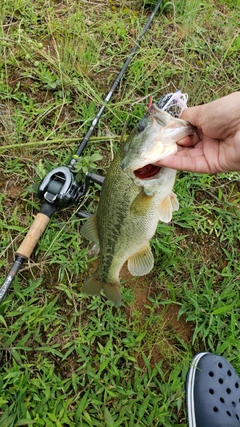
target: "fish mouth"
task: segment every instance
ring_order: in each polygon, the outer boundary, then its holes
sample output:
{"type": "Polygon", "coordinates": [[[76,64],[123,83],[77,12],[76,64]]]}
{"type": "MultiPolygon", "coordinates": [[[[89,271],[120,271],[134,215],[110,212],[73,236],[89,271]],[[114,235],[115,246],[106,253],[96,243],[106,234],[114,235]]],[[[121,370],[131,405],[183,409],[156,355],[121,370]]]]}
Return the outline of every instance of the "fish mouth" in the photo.
{"type": "Polygon", "coordinates": [[[161,168],[161,166],[156,165],[152,164],[148,164],[146,165],[133,171],[133,172],[136,177],[137,178],[141,180],[151,179],[155,177],[159,172],[161,168]]]}

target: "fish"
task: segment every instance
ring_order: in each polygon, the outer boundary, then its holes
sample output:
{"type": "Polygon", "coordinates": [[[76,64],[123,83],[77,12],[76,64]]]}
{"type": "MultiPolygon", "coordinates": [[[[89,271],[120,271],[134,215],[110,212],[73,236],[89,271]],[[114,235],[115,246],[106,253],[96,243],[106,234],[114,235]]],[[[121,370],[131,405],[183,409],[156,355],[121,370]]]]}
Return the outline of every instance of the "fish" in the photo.
{"type": "Polygon", "coordinates": [[[173,212],[178,210],[179,204],[176,195],[172,192],[176,175],[176,170],[165,167],[161,167],[154,164],[161,159],[177,151],[177,141],[195,132],[196,128],[189,123],[173,115],[179,115],[186,103],[186,95],[179,91],[175,94],[168,94],[161,98],[158,103],[151,104],[144,116],[130,134],[125,143],[121,144],[120,148],[111,163],[104,180],[97,210],[84,224],[81,229],[81,234],[87,239],[99,245],[100,249],[100,256],[98,268],[94,273],[82,286],[81,293],[89,295],[98,295],[103,291],[106,297],[118,307],[121,302],[120,280],[119,276],[123,265],[127,262],[129,272],[134,276],[140,276],[148,274],[154,266],[154,259],[149,242],[154,235],[159,221],[167,222],[171,221],[173,212]]]}

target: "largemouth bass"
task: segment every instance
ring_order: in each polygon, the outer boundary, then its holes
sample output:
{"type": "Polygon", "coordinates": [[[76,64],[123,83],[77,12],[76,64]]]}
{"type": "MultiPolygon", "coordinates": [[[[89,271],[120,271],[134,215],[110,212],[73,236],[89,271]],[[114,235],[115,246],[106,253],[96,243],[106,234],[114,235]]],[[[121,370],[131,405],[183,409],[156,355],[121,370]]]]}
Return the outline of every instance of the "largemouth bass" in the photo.
{"type": "Polygon", "coordinates": [[[100,257],[98,269],[87,281],[82,288],[82,293],[90,295],[97,295],[103,292],[117,307],[121,301],[119,274],[124,263],[128,260],[128,269],[133,276],[141,276],[150,272],[154,264],[154,259],[149,243],[155,232],[159,221],[168,222],[172,219],[172,212],[178,210],[178,201],[176,196],[172,191],[175,180],[176,172],[169,168],[157,166],[153,164],[164,157],[177,151],[176,141],[190,134],[194,133],[195,129],[191,124],[174,116],[184,100],[186,95],[177,92],[177,94],[170,94],[162,98],[158,104],[151,105],[146,114],[129,136],[125,144],[121,146],[110,166],[103,184],[100,200],[96,213],[86,221],[81,230],[82,236],[100,245],[100,257]]]}

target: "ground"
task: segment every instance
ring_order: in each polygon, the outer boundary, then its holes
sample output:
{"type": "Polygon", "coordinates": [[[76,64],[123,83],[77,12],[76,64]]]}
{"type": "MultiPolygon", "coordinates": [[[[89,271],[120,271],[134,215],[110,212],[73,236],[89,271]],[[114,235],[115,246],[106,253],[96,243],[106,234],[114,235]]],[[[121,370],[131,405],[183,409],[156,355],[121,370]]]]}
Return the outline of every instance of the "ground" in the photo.
{"type": "MultiPolygon", "coordinates": [[[[194,354],[199,351],[211,351],[225,356],[239,372],[239,290],[240,284],[239,245],[240,186],[238,173],[220,174],[216,176],[178,173],[174,189],[181,207],[168,225],[160,223],[151,244],[155,262],[154,269],[146,277],[132,278],[124,265],[121,275],[122,306],[114,308],[103,296],[91,298],[81,295],[81,285],[96,268],[98,259],[80,232],[82,221],[75,214],[79,208],[94,213],[100,197],[100,187],[93,184],[79,206],[70,206],[56,213],[29,260],[25,263],[0,309],[0,363],[0,424],[6,427],[28,426],[127,426],[187,426],[184,387],[188,367],[194,354]]],[[[2,284],[12,264],[17,250],[40,208],[41,203],[36,194],[37,186],[48,171],[55,167],[68,164],[78,145],[84,136],[152,11],[154,2],[140,1],[48,1],[10,0],[1,2],[0,67],[0,267],[2,284]]],[[[155,101],[162,95],[177,88],[189,94],[189,105],[202,104],[239,89],[239,5],[235,0],[187,1],[164,1],[164,8],[158,13],[92,136],[78,164],[78,178],[82,181],[88,169],[104,176],[117,149],[145,112],[151,95],[155,101]]]]}

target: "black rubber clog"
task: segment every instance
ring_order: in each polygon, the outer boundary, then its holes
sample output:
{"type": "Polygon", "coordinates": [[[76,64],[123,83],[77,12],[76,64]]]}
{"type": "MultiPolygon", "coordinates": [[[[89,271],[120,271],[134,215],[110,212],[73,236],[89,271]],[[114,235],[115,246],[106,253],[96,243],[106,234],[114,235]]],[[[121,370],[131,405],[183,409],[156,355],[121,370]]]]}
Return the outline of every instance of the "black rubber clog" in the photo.
{"type": "Polygon", "coordinates": [[[187,408],[189,427],[240,427],[240,378],[234,369],[223,357],[208,353],[198,353],[195,357],[188,373],[186,385],[187,408]]]}

